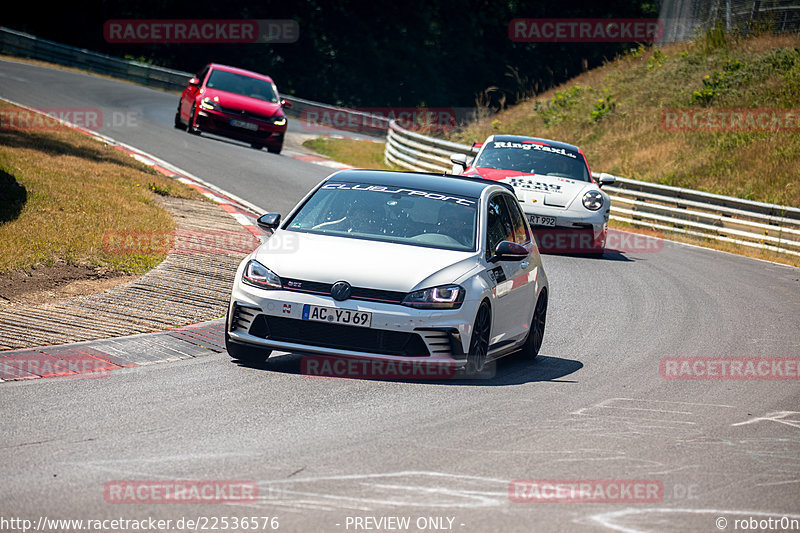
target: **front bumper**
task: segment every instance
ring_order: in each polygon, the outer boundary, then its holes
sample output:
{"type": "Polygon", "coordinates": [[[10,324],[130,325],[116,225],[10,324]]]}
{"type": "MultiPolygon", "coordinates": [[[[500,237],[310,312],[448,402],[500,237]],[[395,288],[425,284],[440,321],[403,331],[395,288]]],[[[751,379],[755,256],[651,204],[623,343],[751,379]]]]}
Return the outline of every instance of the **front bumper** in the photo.
{"type": "Polygon", "coordinates": [[[465,364],[472,324],[477,308],[476,302],[465,301],[458,310],[421,310],[395,304],[350,300],[339,302],[330,297],[284,290],[264,290],[236,281],[232,296],[226,328],[230,340],[237,343],[278,350],[354,358],[364,358],[391,361],[415,361],[460,367],[465,364]],[[367,328],[303,320],[303,308],[306,304],[368,312],[372,314],[371,327],[367,328]]]}
{"type": "Polygon", "coordinates": [[[591,253],[601,252],[605,248],[608,227],[609,209],[601,209],[595,212],[584,210],[574,211],[558,207],[542,206],[532,209],[530,205],[521,204],[530,224],[539,248],[541,252],[570,254],[591,253]],[[531,220],[532,215],[543,217],[555,217],[555,227],[549,226],[534,225],[531,220]]]}
{"type": "Polygon", "coordinates": [[[268,121],[251,117],[244,117],[240,115],[212,110],[200,109],[197,114],[197,126],[203,131],[252,143],[259,143],[273,145],[282,145],[287,125],[277,126],[268,121]],[[239,120],[256,125],[258,129],[254,131],[231,125],[232,120],[239,120]]]}
{"type": "Polygon", "coordinates": [[[602,208],[597,211],[591,211],[584,209],[576,210],[544,205],[538,205],[535,207],[530,204],[524,203],[520,203],[524,213],[529,220],[531,215],[535,215],[547,217],[554,217],[556,220],[556,227],[566,229],[575,229],[600,228],[607,227],[610,211],[606,208],[602,208]]]}

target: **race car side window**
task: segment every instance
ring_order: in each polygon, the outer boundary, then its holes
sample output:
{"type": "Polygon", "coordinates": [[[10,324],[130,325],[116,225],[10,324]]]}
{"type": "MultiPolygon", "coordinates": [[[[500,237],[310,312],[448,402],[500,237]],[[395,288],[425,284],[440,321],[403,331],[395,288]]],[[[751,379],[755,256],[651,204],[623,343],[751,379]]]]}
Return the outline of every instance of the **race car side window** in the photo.
{"type": "Polygon", "coordinates": [[[492,257],[498,244],[503,241],[509,241],[514,242],[514,231],[512,222],[507,205],[503,198],[503,194],[497,194],[489,200],[487,211],[487,238],[486,259],[492,257]]]}
{"type": "Polygon", "coordinates": [[[205,79],[209,72],[210,66],[206,66],[197,76],[198,80],[200,80],[200,84],[202,85],[205,81],[205,79]]]}
{"type": "Polygon", "coordinates": [[[509,210],[514,232],[514,241],[518,244],[525,245],[530,242],[530,236],[525,223],[523,215],[520,208],[518,200],[508,195],[505,195],[509,210]]]}

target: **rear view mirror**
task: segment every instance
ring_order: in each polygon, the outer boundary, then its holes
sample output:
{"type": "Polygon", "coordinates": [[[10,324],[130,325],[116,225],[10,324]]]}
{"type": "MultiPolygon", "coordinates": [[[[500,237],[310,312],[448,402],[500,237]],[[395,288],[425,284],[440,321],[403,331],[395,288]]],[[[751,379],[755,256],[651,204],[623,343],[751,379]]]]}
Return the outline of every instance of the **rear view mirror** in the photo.
{"type": "Polygon", "coordinates": [[[195,86],[195,87],[199,86],[200,82],[200,81],[197,77],[193,77],[189,79],[188,84],[191,86],[195,86]]]}
{"type": "Polygon", "coordinates": [[[261,216],[257,219],[257,223],[260,228],[269,230],[273,231],[277,229],[280,224],[281,217],[280,213],[268,213],[261,216]]]}
{"type": "Polygon", "coordinates": [[[286,108],[292,108],[293,106],[291,102],[284,99],[281,99],[280,101],[280,105],[286,108]]]}

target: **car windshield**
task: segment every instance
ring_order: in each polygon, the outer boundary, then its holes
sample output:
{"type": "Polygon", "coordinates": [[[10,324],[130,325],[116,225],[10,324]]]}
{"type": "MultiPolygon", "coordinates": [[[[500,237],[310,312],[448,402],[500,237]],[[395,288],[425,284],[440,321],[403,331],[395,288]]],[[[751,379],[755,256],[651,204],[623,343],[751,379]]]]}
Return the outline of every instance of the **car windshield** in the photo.
{"type": "Polygon", "coordinates": [[[289,221],[285,229],[320,234],[349,237],[460,251],[475,251],[478,199],[441,193],[433,191],[371,184],[334,182],[324,184],[301,208],[289,221]]]}
{"type": "Polygon", "coordinates": [[[589,182],[591,178],[583,156],[579,152],[563,148],[549,146],[544,143],[532,141],[513,142],[505,141],[492,141],[487,144],[473,165],[477,167],[502,169],[523,172],[533,174],[554,176],[589,182]]]}
{"type": "Polygon", "coordinates": [[[274,89],[272,84],[264,80],[226,71],[214,69],[212,72],[206,84],[207,87],[236,94],[270,102],[277,103],[278,97],[274,89]]]}

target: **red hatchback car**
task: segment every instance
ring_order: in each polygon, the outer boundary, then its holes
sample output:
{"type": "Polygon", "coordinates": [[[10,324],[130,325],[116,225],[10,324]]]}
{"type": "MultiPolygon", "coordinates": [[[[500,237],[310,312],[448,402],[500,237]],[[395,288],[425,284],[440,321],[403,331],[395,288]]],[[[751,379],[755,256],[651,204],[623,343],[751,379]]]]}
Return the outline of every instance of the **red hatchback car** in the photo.
{"type": "Polygon", "coordinates": [[[196,134],[207,132],[247,142],[254,148],[260,149],[266,146],[270,153],[280,153],[287,128],[287,119],[282,108],[291,107],[290,103],[280,98],[276,86],[270,77],[249,71],[219,64],[209,64],[195,77],[190,79],[181,96],[175,118],[175,127],[196,134]]]}

